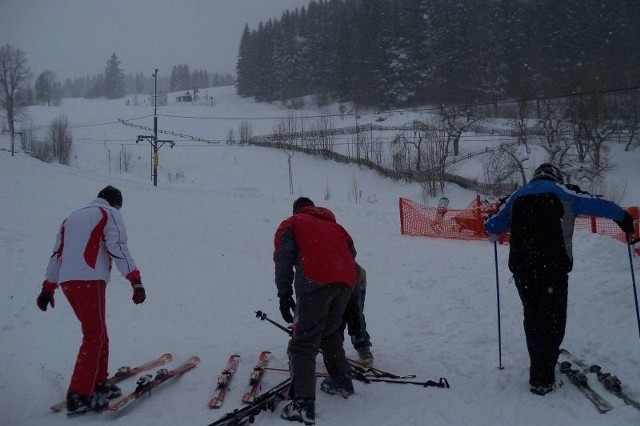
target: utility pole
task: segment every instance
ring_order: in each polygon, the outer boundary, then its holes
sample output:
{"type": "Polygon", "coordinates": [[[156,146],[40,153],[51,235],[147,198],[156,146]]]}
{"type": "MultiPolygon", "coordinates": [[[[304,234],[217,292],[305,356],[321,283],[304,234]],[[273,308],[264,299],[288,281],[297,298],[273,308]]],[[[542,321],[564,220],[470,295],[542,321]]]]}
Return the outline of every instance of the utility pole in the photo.
{"type": "Polygon", "coordinates": [[[152,156],[152,179],[155,187],[157,185],[157,169],[159,162],[159,157],[158,150],[166,143],[168,143],[172,149],[175,144],[173,140],[158,140],[157,135],[158,131],[157,126],[157,81],[158,69],[155,69],[155,73],[153,74],[154,80],[154,128],[153,135],[138,135],[136,142],[137,143],[143,140],[147,140],[151,144],[152,156]]]}

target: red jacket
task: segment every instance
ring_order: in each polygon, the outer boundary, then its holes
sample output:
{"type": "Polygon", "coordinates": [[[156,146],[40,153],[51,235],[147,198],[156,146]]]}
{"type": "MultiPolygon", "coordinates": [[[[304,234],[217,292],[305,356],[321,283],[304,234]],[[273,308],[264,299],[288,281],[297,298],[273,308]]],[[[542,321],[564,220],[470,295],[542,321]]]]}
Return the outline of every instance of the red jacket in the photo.
{"type": "Polygon", "coordinates": [[[355,258],[356,252],[352,239],[345,229],[337,223],[334,214],[326,208],[313,206],[307,206],[301,208],[298,212],[281,223],[275,234],[274,243],[275,282],[280,296],[293,294],[292,282],[297,296],[301,294],[323,285],[340,284],[353,288],[357,278],[355,258]]]}

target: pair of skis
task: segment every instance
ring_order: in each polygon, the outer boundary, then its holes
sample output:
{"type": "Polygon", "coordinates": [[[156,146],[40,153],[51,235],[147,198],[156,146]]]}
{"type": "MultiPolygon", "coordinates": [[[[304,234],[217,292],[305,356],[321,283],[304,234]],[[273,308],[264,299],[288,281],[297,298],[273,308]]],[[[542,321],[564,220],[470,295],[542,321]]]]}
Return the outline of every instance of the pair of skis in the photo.
{"type": "MultiPolygon", "coordinates": [[[[153,389],[171,378],[176,377],[194,368],[200,361],[198,357],[192,357],[188,361],[176,368],[170,370],[164,369],[160,369],[156,374],[155,378],[148,374],[140,377],[135,390],[129,394],[108,405],[106,410],[121,411],[141,396],[148,394],[153,389]]],[[[107,384],[116,384],[126,379],[148,371],[156,367],[159,367],[171,361],[173,356],[168,353],[139,366],[131,368],[127,366],[119,368],[114,376],[107,379],[107,384]]],[[[66,399],[51,406],[50,409],[56,412],[62,411],[66,406],[66,399]]]]}
{"type": "Polygon", "coordinates": [[[623,400],[628,405],[640,410],[640,403],[630,397],[623,391],[621,382],[618,377],[607,372],[603,372],[601,366],[594,364],[588,364],[575,356],[566,349],[561,349],[561,355],[566,361],[560,362],[560,372],[566,376],[594,405],[600,413],[605,413],[615,408],[604,397],[597,392],[589,385],[588,380],[587,373],[595,373],[598,380],[608,392],[623,400]],[[579,368],[572,368],[573,365],[579,368]]]}
{"type": "Polygon", "coordinates": [[[171,370],[165,369],[161,369],[157,371],[155,377],[149,374],[143,376],[138,380],[136,389],[126,396],[113,403],[110,403],[106,410],[120,411],[124,409],[141,397],[149,394],[155,388],[159,386],[163,383],[171,379],[179,376],[193,369],[199,364],[200,360],[197,356],[193,356],[183,364],[171,370]]]}
{"type": "Polygon", "coordinates": [[[281,401],[287,399],[287,395],[291,384],[291,379],[287,378],[277,385],[271,388],[258,396],[250,403],[241,408],[233,410],[208,426],[237,426],[244,425],[248,423],[253,423],[255,416],[266,410],[273,412],[281,401]]]}
{"type": "MultiPolygon", "coordinates": [[[[208,426],[238,426],[253,422],[257,415],[266,410],[273,411],[281,401],[288,399],[288,393],[291,386],[291,378],[289,377],[280,383],[257,396],[257,387],[252,400],[246,401],[244,396],[243,402],[248,402],[246,406],[229,412],[208,426]]],[[[375,382],[383,382],[413,384],[429,387],[450,388],[449,383],[445,378],[441,378],[437,381],[430,380],[423,382],[411,380],[415,379],[416,375],[399,375],[373,367],[367,367],[357,360],[347,359],[351,367],[351,375],[354,380],[360,380],[366,383],[375,382]]],[[[263,311],[257,311],[255,316],[261,320],[265,320],[291,335],[291,330],[272,320],[263,311]]],[[[262,370],[269,369],[288,372],[288,369],[269,368],[265,365],[262,370]]],[[[326,377],[326,373],[315,373],[319,376],[326,377]]],[[[258,377],[262,373],[255,373],[258,377]]]]}
{"type": "MultiPolygon", "coordinates": [[[[220,408],[224,401],[231,380],[236,370],[240,359],[240,355],[234,354],[229,357],[227,364],[218,378],[217,385],[214,395],[209,403],[209,408],[220,408]]],[[[269,361],[269,356],[271,352],[265,350],[260,353],[258,361],[253,370],[250,376],[248,387],[242,398],[242,402],[248,404],[254,401],[260,390],[261,379],[265,369],[269,361]]]]}

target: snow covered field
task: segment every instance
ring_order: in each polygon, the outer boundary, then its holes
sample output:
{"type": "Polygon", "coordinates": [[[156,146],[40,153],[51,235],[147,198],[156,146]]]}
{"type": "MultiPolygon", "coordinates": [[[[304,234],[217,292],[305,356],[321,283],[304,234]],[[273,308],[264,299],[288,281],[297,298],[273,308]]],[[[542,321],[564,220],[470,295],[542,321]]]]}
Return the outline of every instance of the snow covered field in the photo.
{"type": "MultiPolygon", "coordinates": [[[[10,157],[8,135],[0,135],[0,282],[0,425],[120,424],[125,425],[206,425],[237,406],[260,350],[272,351],[271,367],[286,367],[286,334],[254,316],[257,309],[281,322],[273,279],[272,240],[277,225],[290,214],[292,201],[302,194],[331,209],[355,240],[359,262],[367,269],[369,285],[365,309],[377,367],[400,374],[416,374],[419,380],[447,378],[451,389],[423,388],[411,385],[355,382],[356,394],[347,400],[317,392],[317,425],[639,425],[640,412],[606,393],[615,410],[602,415],[567,381],[555,392],[542,398],[528,392],[528,358],[522,326],[521,305],[507,269],[508,247],[498,247],[501,310],[503,371],[498,369],[498,340],[494,251],[490,242],[465,242],[400,236],[398,197],[423,202],[419,185],[392,181],[360,167],[322,161],[297,152],[292,159],[294,193],[290,195],[286,153],[278,150],[185,141],[161,148],[158,187],[152,187],[148,142],[135,143],[136,136],[146,131],[121,125],[117,118],[148,117],[133,122],[152,128],[152,108],[140,100],[141,106],[126,106],[123,101],[66,99],[60,107],[32,107],[28,112],[35,124],[46,126],[62,111],[68,116],[74,137],[72,166],[46,164],[20,153],[10,157]],[[88,204],[107,183],[123,190],[123,213],[129,235],[129,247],[140,268],[148,296],[144,305],[133,305],[129,284],[115,272],[107,291],[107,321],[111,340],[110,373],[122,365],[135,365],[166,352],[173,353],[173,366],[196,354],[203,360],[195,370],[163,387],[119,416],[113,413],[91,414],[72,419],[47,407],[64,397],[81,338],[79,324],[60,290],[56,294],[56,308],[43,313],[34,305],[59,223],[73,210],[88,204]],[[232,352],[243,356],[222,410],[210,410],[207,406],[218,374],[232,352]],[[121,174],[115,157],[122,148],[134,152],[132,170],[121,174]],[[360,203],[353,202],[348,192],[356,180],[364,194],[360,203]]],[[[640,401],[640,349],[627,248],[618,241],[581,231],[574,236],[575,267],[570,276],[568,324],[564,347],[618,375],[629,394],[640,401]]],[[[171,105],[160,109],[159,128],[209,139],[225,139],[242,118],[265,118],[252,121],[254,135],[272,132],[275,118],[287,116],[277,105],[258,104],[236,97],[231,88],[209,89],[217,101],[215,106],[171,105]],[[215,117],[219,119],[188,119],[166,116],[215,117]]],[[[610,176],[612,184],[628,183],[622,205],[640,205],[640,150],[625,153],[613,146],[610,157],[619,166],[610,176]]],[[[476,194],[449,185],[445,193],[452,208],[464,208],[476,194]]],[[[287,424],[277,411],[258,415],[255,425],[287,424]]],[[[265,388],[286,378],[282,372],[266,371],[265,388]]],[[[135,380],[121,382],[124,393],[133,389],[135,380]]],[[[640,259],[634,258],[635,277],[640,276],[640,259]]],[[[353,347],[346,343],[347,356],[356,357],[353,347]]],[[[300,113],[313,115],[319,112],[310,107],[300,113]]],[[[388,118],[402,123],[406,115],[388,118]]],[[[477,163],[470,162],[468,170],[478,170],[477,163]]],[[[603,390],[592,376],[593,388],[603,390]]]]}

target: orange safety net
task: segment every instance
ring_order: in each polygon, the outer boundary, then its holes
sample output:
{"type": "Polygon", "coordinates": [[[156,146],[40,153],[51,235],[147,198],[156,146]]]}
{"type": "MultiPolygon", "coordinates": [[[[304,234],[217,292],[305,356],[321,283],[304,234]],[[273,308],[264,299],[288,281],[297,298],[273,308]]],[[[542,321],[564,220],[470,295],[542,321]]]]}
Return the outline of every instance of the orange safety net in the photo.
{"type": "MultiPolygon", "coordinates": [[[[488,238],[483,228],[484,217],[496,212],[500,202],[495,201],[483,200],[479,196],[464,209],[450,209],[443,204],[438,207],[425,206],[404,198],[399,198],[401,233],[405,235],[464,240],[482,240],[488,238]]],[[[605,218],[586,216],[577,216],[574,229],[588,229],[592,232],[608,236],[622,242],[626,242],[625,236],[615,222],[605,218]]],[[[635,238],[639,236],[639,207],[629,207],[625,209],[634,217],[636,231],[635,238]]],[[[499,243],[508,243],[509,235],[507,232],[499,237],[499,243]]],[[[635,251],[640,255],[640,247],[635,251]]]]}

